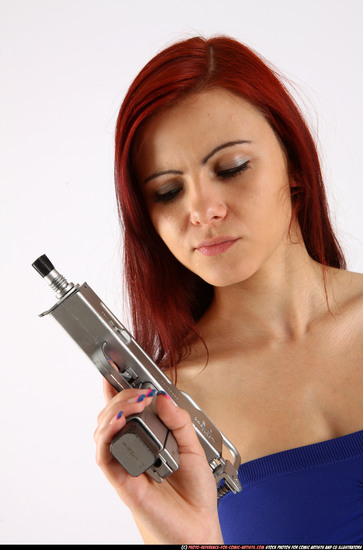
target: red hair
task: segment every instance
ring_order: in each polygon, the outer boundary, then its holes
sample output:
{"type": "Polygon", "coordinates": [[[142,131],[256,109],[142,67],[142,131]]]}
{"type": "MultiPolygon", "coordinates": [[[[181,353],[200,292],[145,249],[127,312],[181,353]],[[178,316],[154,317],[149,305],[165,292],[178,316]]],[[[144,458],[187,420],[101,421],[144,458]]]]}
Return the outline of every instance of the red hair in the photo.
{"type": "Polygon", "coordinates": [[[213,296],[213,288],[184,267],[174,258],[156,232],[150,220],[133,168],[136,137],[151,116],[181,101],[186,95],[217,87],[225,89],[246,99],[262,112],[286,150],[290,172],[296,184],[292,191],[293,215],[297,216],[306,248],[310,256],[324,266],[345,268],[345,260],[330,223],[327,203],[316,146],[298,107],[273,70],[257,55],[244,45],[228,37],[209,38],[195,37],[172,45],[154,57],[142,70],[131,85],[121,107],[116,126],[115,177],[119,211],[124,232],[124,269],[126,287],[129,298],[135,337],[146,351],[158,364],[175,366],[188,348],[183,345],[188,334],[195,332],[195,325],[210,303],[213,296]]]}

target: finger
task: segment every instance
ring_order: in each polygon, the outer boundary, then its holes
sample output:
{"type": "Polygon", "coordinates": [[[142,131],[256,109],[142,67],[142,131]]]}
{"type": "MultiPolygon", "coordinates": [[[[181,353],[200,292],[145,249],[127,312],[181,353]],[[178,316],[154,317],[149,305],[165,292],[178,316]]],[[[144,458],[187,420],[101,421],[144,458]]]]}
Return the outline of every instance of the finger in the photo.
{"type": "MultiPolygon", "coordinates": [[[[144,478],[143,474],[137,478],[138,482],[134,482],[136,478],[132,478],[110,452],[110,446],[113,439],[124,427],[126,424],[128,414],[141,412],[147,406],[147,402],[151,401],[146,399],[135,403],[125,403],[125,411],[120,411],[104,421],[103,425],[98,427],[95,433],[96,447],[96,462],[103,471],[106,476],[119,493],[123,501],[129,491],[133,492],[132,488],[139,491],[143,492],[146,488],[150,480],[144,478]],[[125,484],[130,489],[126,489],[125,484]]],[[[135,493],[134,498],[138,497],[135,493]]]]}
{"type": "Polygon", "coordinates": [[[95,435],[95,439],[97,444],[96,453],[96,460],[98,465],[101,466],[107,465],[113,458],[109,450],[110,445],[114,436],[126,425],[126,416],[124,411],[120,410],[110,418],[97,428],[95,435]]]}
{"type": "MultiPolygon", "coordinates": [[[[108,410],[116,404],[122,408],[121,404],[125,402],[129,402],[131,403],[135,402],[143,395],[147,395],[151,390],[130,388],[130,389],[120,391],[120,392],[115,391],[113,396],[111,390],[107,398],[108,400],[105,407],[99,414],[97,420],[98,424],[100,424],[105,416],[109,416],[108,410]]],[[[107,393],[108,391],[107,384],[105,387],[107,393]]]]}
{"type": "Polygon", "coordinates": [[[108,382],[106,378],[103,378],[103,390],[104,396],[106,403],[107,403],[116,396],[119,392],[108,382]]]}
{"type": "Polygon", "coordinates": [[[192,423],[191,418],[188,412],[174,404],[171,399],[162,394],[156,398],[156,410],[159,417],[172,432],[178,444],[180,454],[181,453],[185,453],[198,454],[205,457],[205,454],[199,440],[192,423]]]}
{"type": "Polygon", "coordinates": [[[140,413],[148,404],[149,406],[156,390],[147,390],[131,389],[129,390],[125,390],[116,394],[108,403],[104,409],[99,414],[97,420],[98,426],[94,433],[94,439],[97,440],[98,433],[103,426],[109,424],[116,415],[117,415],[121,410],[126,417],[132,414],[140,413]]]}
{"type": "Polygon", "coordinates": [[[207,501],[211,503],[216,503],[216,484],[211,470],[208,464],[207,458],[194,427],[189,413],[185,410],[175,405],[170,399],[161,396],[156,399],[156,409],[160,418],[164,423],[172,432],[178,445],[180,461],[179,462],[179,470],[174,473],[168,480],[170,485],[176,490],[178,494],[184,495],[184,499],[189,501],[194,507],[205,506],[206,496],[208,493],[207,501]],[[196,483],[200,483],[205,488],[204,492],[195,494],[191,489],[196,483]]]}
{"type": "Polygon", "coordinates": [[[99,425],[95,431],[94,436],[97,447],[96,456],[98,465],[102,467],[110,463],[113,459],[109,449],[113,438],[125,425],[127,420],[128,415],[140,413],[146,406],[144,402],[134,403],[135,404],[123,403],[123,410],[115,407],[109,408],[101,423],[99,425]]]}
{"type": "Polygon", "coordinates": [[[127,473],[118,461],[113,456],[110,452],[110,447],[112,440],[115,436],[126,424],[126,419],[121,410],[117,415],[112,418],[111,422],[96,430],[97,434],[95,437],[96,441],[96,463],[101,468],[111,484],[116,485],[120,488],[127,478],[127,473]]]}

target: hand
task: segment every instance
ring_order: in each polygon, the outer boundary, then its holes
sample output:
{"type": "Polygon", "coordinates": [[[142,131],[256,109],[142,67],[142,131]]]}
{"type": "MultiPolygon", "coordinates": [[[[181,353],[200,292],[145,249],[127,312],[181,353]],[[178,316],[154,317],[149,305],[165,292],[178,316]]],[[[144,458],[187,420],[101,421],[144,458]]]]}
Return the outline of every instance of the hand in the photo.
{"type": "Polygon", "coordinates": [[[104,389],[107,404],[98,417],[98,426],[94,435],[97,446],[96,461],[125,504],[129,507],[137,522],[140,522],[159,543],[180,544],[223,544],[217,512],[217,494],[215,481],[188,413],[175,405],[170,399],[162,395],[156,397],[156,410],[159,417],[172,432],[178,444],[180,461],[179,470],[159,484],[146,474],[135,477],[130,476],[109,451],[110,444],[114,436],[125,426],[128,415],[141,412],[151,403],[152,397],[145,397],[143,401],[137,402],[140,395],[146,395],[148,390],[130,389],[117,393],[108,382],[104,380],[104,389]],[[118,418],[120,410],[123,414],[118,418]]]}

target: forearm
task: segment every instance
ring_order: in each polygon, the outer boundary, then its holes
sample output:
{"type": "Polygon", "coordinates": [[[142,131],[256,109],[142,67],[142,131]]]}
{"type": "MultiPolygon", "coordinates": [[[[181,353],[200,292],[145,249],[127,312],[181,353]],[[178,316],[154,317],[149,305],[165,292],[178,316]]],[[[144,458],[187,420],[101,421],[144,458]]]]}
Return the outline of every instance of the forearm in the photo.
{"type": "MultiPolygon", "coordinates": [[[[214,524],[212,528],[207,530],[205,534],[199,533],[194,540],[189,540],[189,536],[187,530],[184,531],[183,540],[173,541],[173,544],[224,544],[223,539],[218,519],[214,524]]],[[[139,518],[134,515],[133,516],[137,527],[145,544],[172,544],[168,539],[168,534],[166,533],[161,538],[154,535],[139,518]]]]}

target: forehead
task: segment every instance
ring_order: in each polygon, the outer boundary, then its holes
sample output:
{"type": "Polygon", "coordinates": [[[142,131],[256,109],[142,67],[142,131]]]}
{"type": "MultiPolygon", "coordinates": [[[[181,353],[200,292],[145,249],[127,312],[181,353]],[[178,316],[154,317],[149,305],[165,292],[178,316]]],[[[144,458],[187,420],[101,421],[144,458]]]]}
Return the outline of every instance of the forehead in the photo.
{"type": "Polygon", "coordinates": [[[183,160],[183,155],[190,160],[199,160],[220,143],[233,140],[244,139],[252,141],[265,132],[273,132],[260,111],[245,99],[226,90],[216,88],[207,91],[191,95],[176,105],[154,116],[146,125],[139,136],[135,155],[136,167],[143,172],[143,168],[149,169],[155,167],[162,168],[163,164],[183,160]]]}

